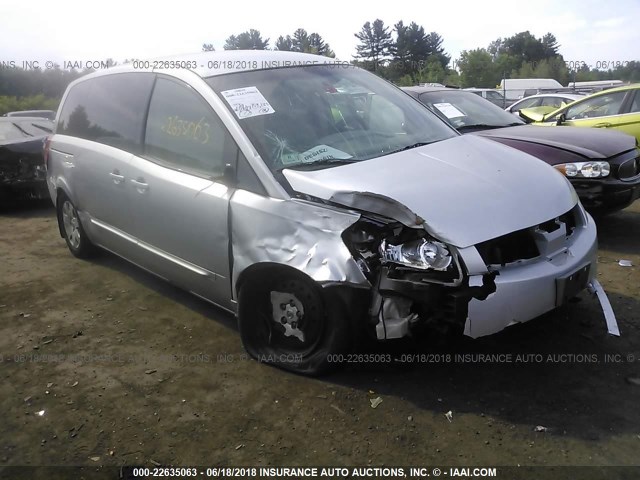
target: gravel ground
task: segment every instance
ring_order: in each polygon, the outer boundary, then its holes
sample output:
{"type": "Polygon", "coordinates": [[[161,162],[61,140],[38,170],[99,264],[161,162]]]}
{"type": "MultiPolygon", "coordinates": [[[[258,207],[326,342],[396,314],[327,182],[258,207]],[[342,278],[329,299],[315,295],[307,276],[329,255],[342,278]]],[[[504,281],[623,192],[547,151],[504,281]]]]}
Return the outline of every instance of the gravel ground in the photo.
{"type": "Polygon", "coordinates": [[[375,364],[350,363],[340,372],[318,379],[295,376],[246,358],[233,317],[105,252],[92,262],[72,258],[58,232],[53,209],[45,202],[5,208],[0,214],[0,419],[0,465],[170,465],[463,465],[639,465],[640,459],[640,201],[624,211],[598,220],[600,242],[598,278],[608,293],[621,329],[621,337],[608,336],[600,303],[584,291],[578,300],[538,319],[488,338],[432,349],[406,341],[381,345],[372,353],[385,353],[397,358],[405,351],[421,354],[424,362],[375,364]],[[633,267],[620,267],[619,259],[631,260],[633,267]],[[371,401],[379,397],[383,402],[373,409],[371,401]]]}

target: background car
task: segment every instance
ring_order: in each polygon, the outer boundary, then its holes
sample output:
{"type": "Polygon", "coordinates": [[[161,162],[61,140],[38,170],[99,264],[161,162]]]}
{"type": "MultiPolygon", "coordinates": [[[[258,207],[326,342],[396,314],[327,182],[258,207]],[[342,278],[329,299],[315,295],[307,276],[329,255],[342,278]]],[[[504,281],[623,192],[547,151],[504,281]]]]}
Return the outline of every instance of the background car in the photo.
{"type": "Polygon", "coordinates": [[[640,141],[640,83],[627,86],[609,89],[599,92],[545,115],[523,109],[520,113],[523,118],[532,121],[536,124],[548,126],[560,126],[593,127],[619,130],[632,135],[640,141]]]}
{"type": "Polygon", "coordinates": [[[481,97],[502,108],[508,107],[512,101],[506,99],[501,93],[494,89],[478,88],[466,88],[465,91],[469,91],[481,97]]]}
{"type": "Polygon", "coordinates": [[[525,124],[522,120],[471,93],[454,89],[422,87],[404,87],[405,91],[429,107],[460,132],[480,135],[529,153],[548,163],[566,175],[576,190],[584,206],[592,213],[609,213],[626,207],[640,196],[640,152],[633,137],[619,132],[590,129],[567,128],[563,129],[546,129],[525,124]]]}
{"type": "Polygon", "coordinates": [[[0,198],[5,197],[23,196],[31,198],[47,198],[46,173],[43,156],[43,140],[53,132],[53,122],[44,118],[18,117],[0,117],[0,198]]]}
{"type": "Polygon", "coordinates": [[[519,117],[519,110],[526,108],[536,108],[536,111],[543,113],[547,113],[571,103],[577,100],[585,98],[584,95],[568,93],[542,93],[529,96],[518,101],[505,109],[507,111],[519,117]],[[544,112],[541,108],[545,108],[544,112]]]}

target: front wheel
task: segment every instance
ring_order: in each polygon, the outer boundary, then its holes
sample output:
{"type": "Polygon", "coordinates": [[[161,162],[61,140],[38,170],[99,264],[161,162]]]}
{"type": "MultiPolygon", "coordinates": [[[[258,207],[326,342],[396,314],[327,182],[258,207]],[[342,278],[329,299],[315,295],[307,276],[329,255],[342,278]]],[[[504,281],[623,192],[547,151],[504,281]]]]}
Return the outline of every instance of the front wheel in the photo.
{"type": "Polygon", "coordinates": [[[309,375],[318,375],[340,365],[336,362],[331,362],[335,354],[344,352],[349,347],[349,330],[346,319],[336,305],[327,308],[323,299],[322,290],[311,280],[298,273],[274,273],[277,279],[270,283],[264,275],[245,282],[240,288],[238,300],[238,316],[239,328],[243,344],[248,353],[257,360],[294,372],[309,375]]]}

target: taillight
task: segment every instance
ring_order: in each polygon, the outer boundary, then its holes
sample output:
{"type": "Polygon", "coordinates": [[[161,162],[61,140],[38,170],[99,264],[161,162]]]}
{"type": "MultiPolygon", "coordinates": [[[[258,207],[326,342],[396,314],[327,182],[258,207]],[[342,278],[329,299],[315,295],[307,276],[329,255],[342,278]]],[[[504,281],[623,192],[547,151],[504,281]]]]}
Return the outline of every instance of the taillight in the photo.
{"type": "Polygon", "coordinates": [[[44,160],[45,170],[48,170],[48,162],[50,153],[50,149],[51,137],[46,137],[44,141],[43,148],[43,156],[44,160]]]}

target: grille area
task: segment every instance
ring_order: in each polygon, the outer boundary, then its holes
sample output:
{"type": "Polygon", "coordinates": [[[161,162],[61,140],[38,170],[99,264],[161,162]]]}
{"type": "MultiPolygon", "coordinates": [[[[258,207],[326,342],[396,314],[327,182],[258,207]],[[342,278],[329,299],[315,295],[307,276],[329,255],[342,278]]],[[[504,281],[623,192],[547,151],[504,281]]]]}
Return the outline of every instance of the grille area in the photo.
{"type": "Polygon", "coordinates": [[[503,265],[519,260],[534,258],[540,254],[530,229],[523,229],[476,245],[477,250],[484,261],[486,265],[503,265]]]}
{"type": "Polygon", "coordinates": [[[503,236],[480,243],[476,247],[481,257],[487,266],[492,265],[499,265],[503,266],[513,262],[535,258],[541,254],[539,246],[540,236],[535,234],[536,231],[551,233],[559,229],[563,223],[566,229],[566,237],[569,238],[573,232],[576,226],[576,212],[572,210],[558,217],[528,228],[512,232],[503,236]]]}
{"type": "Polygon", "coordinates": [[[630,179],[639,175],[640,175],[640,156],[633,159],[630,159],[620,165],[618,170],[618,174],[619,178],[623,180],[630,179]]]}

